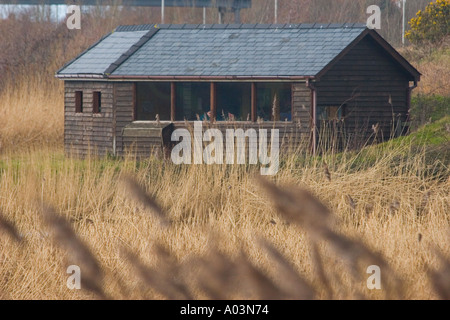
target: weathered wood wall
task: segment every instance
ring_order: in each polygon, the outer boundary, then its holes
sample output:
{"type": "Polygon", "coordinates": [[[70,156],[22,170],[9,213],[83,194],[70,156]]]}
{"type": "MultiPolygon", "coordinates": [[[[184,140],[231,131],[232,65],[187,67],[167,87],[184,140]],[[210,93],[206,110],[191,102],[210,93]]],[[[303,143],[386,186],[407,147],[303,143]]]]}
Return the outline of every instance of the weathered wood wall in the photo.
{"type": "Polygon", "coordinates": [[[118,82],[114,84],[114,102],[116,109],[116,119],[115,123],[116,145],[116,155],[122,156],[126,152],[126,148],[131,146],[133,142],[132,140],[123,137],[123,129],[133,121],[135,116],[135,91],[134,84],[130,82],[118,82]]]}
{"type": "Polygon", "coordinates": [[[366,37],[355,46],[316,83],[317,93],[317,106],[339,106],[346,103],[344,127],[348,139],[365,140],[373,133],[372,125],[379,124],[380,129],[378,137],[388,138],[392,135],[393,116],[395,126],[399,119],[403,124],[407,119],[408,109],[407,101],[409,81],[414,81],[383,49],[379,47],[372,38],[366,37]]]}
{"type": "Polygon", "coordinates": [[[114,136],[113,127],[114,122],[113,93],[113,84],[108,82],[90,81],[65,81],[65,115],[64,140],[66,152],[74,153],[84,157],[89,152],[101,155],[112,153],[114,136]],[[101,113],[93,114],[93,91],[101,91],[101,113]],[[83,113],[75,113],[75,91],[83,91],[83,113]]]}
{"type": "Polygon", "coordinates": [[[292,86],[292,115],[293,123],[297,125],[300,129],[301,134],[308,137],[311,133],[311,126],[312,116],[311,112],[312,94],[311,89],[307,88],[306,83],[294,83],[292,86]]]}
{"type": "MultiPolygon", "coordinates": [[[[84,156],[90,151],[102,156],[109,153],[124,156],[129,150],[141,157],[147,156],[151,153],[164,153],[163,146],[170,146],[171,131],[180,128],[187,128],[192,127],[193,123],[175,122],[173,126],[158,134],[142,134],[156,127],[154,121],[147,125],[142,122],[133,122],[135,118],[135,90],[133,82],[69,81],[65,82],[65,142],[66,150],[84,156]],[[100,91],[102,95],[101,114],[93,114],[93,91],[100,91]],[[75,113],[75,91],[83,91],[83,113],[75,113]]],[[[310,131],[311,90],[303,83],[294,83],[292,87],[292,122],[263,122],[259,123],[249,122],[218,122],[212,125],[208,123],[204,126],[204,130],[211,128],[219,128],[225,137],[226,129],[234,129],[241,128],[245,131],[250,128],[257,129],[267,129],[270,138],[270,129],[279,129],[280,135],[281,148],[289,148],[294,149],[300,146],[306,148],[310,139],[310,131]]]]}

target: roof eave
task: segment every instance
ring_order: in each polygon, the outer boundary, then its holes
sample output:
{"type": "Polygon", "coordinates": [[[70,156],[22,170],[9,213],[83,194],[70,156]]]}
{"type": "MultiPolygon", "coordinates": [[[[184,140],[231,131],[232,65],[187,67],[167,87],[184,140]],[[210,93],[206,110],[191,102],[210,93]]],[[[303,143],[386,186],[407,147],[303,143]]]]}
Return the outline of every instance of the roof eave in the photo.
{"type": "Polygon", "coordinates": [[[285,76],[281,75],[273,76],[257,76],[253,75],[237,76],[206,76],[184,75],[163,76],[159,76],[131,75],[109,75],[107,79],[116,80],[166,80],[164,81],[172,80],[176,81],[177,80],[187,81],[191,80],[195,81],[196,80],[220,81],[227,80],[241,80],[239,81],[248,80],[305,80],[310,79],[315,77],[313,76],[285,76]]]}
{"type": "Polygon", "coordinates": [[[106,79],[105,75],[103,74],[56,74],[55,77],[57,78],[66,80],[71,79],[78,79],[76,80],[85,79],[106,79]]]}
{"type": "Polygon", "coordinates": [[[113,33],[115,31],[111,31],[113,32],[108,33],[104,36],[100,38],[100,39],[90,46],[85,50],[74,58],[65,64],[58,70],[56,71],[56,75],[57,75],[73,63],[90,50],[96,46],[102,41],[113,33]]]}

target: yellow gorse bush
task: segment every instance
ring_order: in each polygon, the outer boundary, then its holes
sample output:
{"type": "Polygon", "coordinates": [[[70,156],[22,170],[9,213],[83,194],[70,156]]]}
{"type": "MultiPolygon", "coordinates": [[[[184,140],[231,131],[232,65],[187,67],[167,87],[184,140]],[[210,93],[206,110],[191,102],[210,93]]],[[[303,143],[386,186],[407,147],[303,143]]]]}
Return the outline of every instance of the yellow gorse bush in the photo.
{"type": "Polygon", "coordinates": [[[437,0],[436,2],[432,2],[426,7],[424,11],[420,10],[417,12],[416,17],[410,20],[409,24],[411,28],[405,35],[412,43],[418,44],[424,41],[438,42],[450,34],[450,0],[437,0]]]}

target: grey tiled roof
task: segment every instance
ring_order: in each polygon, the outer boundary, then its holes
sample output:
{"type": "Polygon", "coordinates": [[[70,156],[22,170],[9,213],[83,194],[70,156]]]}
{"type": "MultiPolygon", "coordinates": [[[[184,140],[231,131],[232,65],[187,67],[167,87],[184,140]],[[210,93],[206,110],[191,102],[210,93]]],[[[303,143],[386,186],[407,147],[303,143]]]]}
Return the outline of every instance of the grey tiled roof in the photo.
{"type": "Polygon", "coordinates": [[[70,74],[99,74],[103,75],[109,66],[113,63],[134,44],[149,31],[144,29],[143,31],[121,32],[115,32],[108,35],[88,49],[77,58],[62,68],[58,73],[59,75],[70,74]]]}
{"type": "Polygon", "coordinates": [[[121,26],[113,33],[88,50],[73,62],[61,70],[58,74],[105,74],[107,69],[114,76],[279,76],[315,76],[362,33],[367,28],[363,25],[302,25],[159,25],[156,33],[136,43],[155,26],[150,25],[138,26],[121,26]]]}

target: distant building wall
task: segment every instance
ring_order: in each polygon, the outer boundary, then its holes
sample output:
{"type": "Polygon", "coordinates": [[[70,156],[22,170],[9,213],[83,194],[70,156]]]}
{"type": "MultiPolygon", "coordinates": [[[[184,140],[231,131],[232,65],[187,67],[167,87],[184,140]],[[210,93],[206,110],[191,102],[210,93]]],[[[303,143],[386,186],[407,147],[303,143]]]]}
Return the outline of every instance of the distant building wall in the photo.
{"type": "Polygon", "coordinates": [[[99,155],[105,155],[113,150],[114,131],[113,133],[114,115],[113,100],[114,96],[113,91],[113,84],[108,82],[86,81],[65,81],[65,108],[64,112],[65,116],[64,127],[64,139],[65,147],[67,152],[74,152],[82,156],[86,155],[90,149],[99,155]],[[99,92],[101,97],[100,101],[101,109],[99,113],[94,113],[94,92],[99,92]],[[76,92],[82,92],[82,112],[76,112],[76,92]]]}
{"type": "MultiPolygon", "coordinates": [[[[354,47],[316,83],[317,93],[317,103],[318,109],[329,106],[343,106],[345,131],[349,139],[365,140],[374,133],[371,126],[379,126],[379,138],[387,139],[396,133],[392,130],[399,124],[404,124],[407,119],[408,111],[408,88],[411,77],[377,44],[370,37],[366,37],[354,47]]],[[[402,128],[398,128],[397,133],[401,132],[402,128]]]]}

